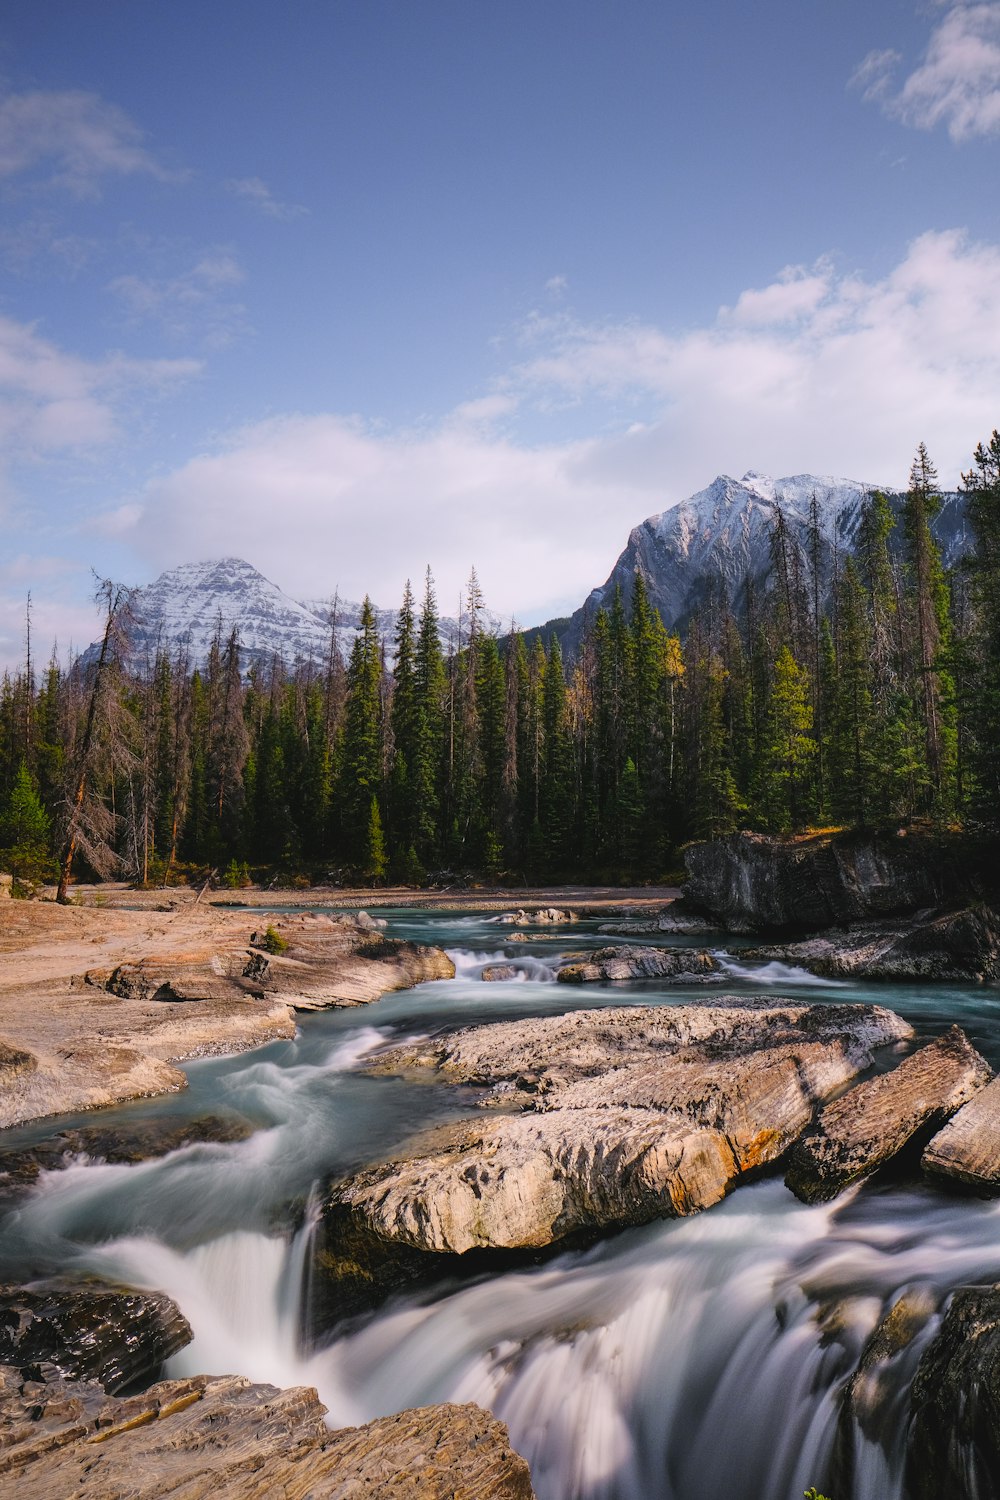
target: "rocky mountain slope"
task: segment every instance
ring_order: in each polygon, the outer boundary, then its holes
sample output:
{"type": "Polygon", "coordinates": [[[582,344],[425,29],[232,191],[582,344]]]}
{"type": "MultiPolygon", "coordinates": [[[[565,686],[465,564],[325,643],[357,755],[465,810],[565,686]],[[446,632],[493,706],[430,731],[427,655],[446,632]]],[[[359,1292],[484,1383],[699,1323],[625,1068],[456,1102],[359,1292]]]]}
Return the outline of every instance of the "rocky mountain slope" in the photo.
{"type": "MultiPolygon", "coordinates": [[[[745,608],[747,580],[760,590],[771,568],[771,538],[779,507],[784,516],[791,541],[805,558],[807,554],[812,496],[818,500],[821,566],[825,581],[833,577],[835,557],[856,551],[862,506],[867,493],[879,486],[852,480],[806,474],[777,479],[750,471],[739,480],[721,474],[708,487],[636,526],[604,585],[594,589],[568,622],[553,622],[566,648],[577,646],[587,621],[601,605],[608,608],[619,585],[627,604],[637,572],[644,574],[652,601],[669,629],[684,628],[697,608],[722,589],[739,613],[745,608]]],[[[962,494],[946,492],[934,528],[947,567],[953,564],[971,545],[962,494]]],[[[903,497],[890,494],[890,501],[898,512],[903,497]]]]}
{"type": "MultiPolygon", "coordinates": [[[[721,474],[708,487],[634,527],[606,582],[570,617],[538,628],[544,639],[555,632],[570,652],[578,646],[587,621],[601,605],[608,606],[620,585],[627,604],[638,571],[645,577],[651,598],[669,629],[683,628],[700,605],[722,589],[738,611],[745,609],[748,582],[761,589],[771,568],[771,538],[778,510],[784,515],[792,545],[807,556],[812,496],[818,503],[821,567],[826,584],[833,577],[836,558],[856,549],[863,501],[873,486],[852,480],[806,475],[777,479],[749,471],[740,481],[721,474]]],[[[330,656],[332,631],[345,658],[360,626],[361,604],[341,599],[295,601],[246,561],[231,557],[175,567],[135,593],[132,642],[140,666],[161,648],[195,666],[204,664],[217,634],[224,642],[235,625],[239,632],[244,667],[269,664],[278,655],[289,667],[298,662],[326,663],[330,656]]],[[[962,494],[946,493],[933,527],[948,567],[964,554],[970,543],[962,494]]],[[[466,628],[461,620],[443,618],[440,635],[445,649],[458,647],[466,628]]],[[[390,653],[397,611],[377,608],[378,629],[390,653]]],[[[502,622],[487,614],[486,628],[499,632],[502,622]]],[[[889,496],[898,511],[902,496],[889,496]]]]}
{"type": "MultiPolygon", "coordinates": [[[[265,668],[278,656],[289,668],[303,661],[323,665],[330,660],[332,634],[345,662],[360,628],[362,604],[332,595],[329,599],[295,601],[244,559],[228,558],[183,564],[160,575],[153,583],[134,590],[130,636],[134,663],[142,667],[163,650],[174,660],[183,659],[190,668],[205,666],[216,636],[224,645],[234,627],[238,629],[243,669],[255,665],[265,668]]],[[[398,611],[375,607],[377,628],[390,656],[398,611]]],[[[441,618],[440,631],[443,649],[457,647],[468,625],[456,619],[441,618]]],[[[499,630],[500,621],[487,613],[486,629],[499,630]]],[[[84,663],[96,658],[97,645],[91,645],[83,657],[84,663]]]]}

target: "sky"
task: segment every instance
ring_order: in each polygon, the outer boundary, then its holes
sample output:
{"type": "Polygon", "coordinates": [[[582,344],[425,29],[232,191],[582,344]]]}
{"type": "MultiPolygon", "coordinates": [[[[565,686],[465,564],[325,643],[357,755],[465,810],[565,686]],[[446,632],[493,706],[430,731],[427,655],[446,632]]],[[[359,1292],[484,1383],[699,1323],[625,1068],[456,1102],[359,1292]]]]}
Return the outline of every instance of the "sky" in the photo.
{"type": "Polygon", "coordinates": [[[275,0],[5,0],[0,12],[0,668],[22,659],[27,592],[36,654],[82,646],[95,636],[94,573],[139,586],[177,563],[241,555],[295,598],[362,597],[389,607],[431,565],[443,611],[450,612],[473,565],[492,611],[527,626],[572,609],[607,576],[632,527],[726,473],[831,474],[901,488],[920,440],[951,488],[1000,416],[1000,0],[717,0],[700,6],[664,0],[275,0]]]}

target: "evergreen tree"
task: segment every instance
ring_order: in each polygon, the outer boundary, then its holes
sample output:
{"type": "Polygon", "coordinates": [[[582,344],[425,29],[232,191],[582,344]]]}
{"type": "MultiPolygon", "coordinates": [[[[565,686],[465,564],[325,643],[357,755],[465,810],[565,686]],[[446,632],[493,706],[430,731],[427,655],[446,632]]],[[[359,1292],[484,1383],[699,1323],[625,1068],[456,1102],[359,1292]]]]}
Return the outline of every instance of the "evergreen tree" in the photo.
{"type": "Polygon", "coordinates": [[[347,701],[340,773],[339,793],[347,855],[356,863],[364,861],[373,800],[381,789],[382,741],[381,655],[373,606],[367,595],[363,603],[358,634],[352,647],[347,676],[347,701]]]}
{"type": "Polygon", "coordinates": [[[1000,433],[995,429],[988,443],[976,446],[971,469],[962,476],[976,549],[972,565],[972,578],[976,615],[969,666],[973,689],[970,703],[969,761],[975,780],[972,802],[978,813],[995,825],[1000,822],[1000,433]]]}
{"type": "Polygon", "coordinates": [[[33,883],[45,878],[51,867],[49,851],[50,820],[39,798],[37,788],[26,762],[22,761],[0,820],[0,867],[9,871],[22,881],[33,883]]]}
{"type": "Polygon", "coordinates": [[[769,709],[769,728],[759,782],[760,802],[769,826],[779,832],[801,827],[809,814],[809,788],[816,747],[812,734],[813,717],[807,672],[796,661],[789,647],[783,645],[776,660],[769,709]]]}

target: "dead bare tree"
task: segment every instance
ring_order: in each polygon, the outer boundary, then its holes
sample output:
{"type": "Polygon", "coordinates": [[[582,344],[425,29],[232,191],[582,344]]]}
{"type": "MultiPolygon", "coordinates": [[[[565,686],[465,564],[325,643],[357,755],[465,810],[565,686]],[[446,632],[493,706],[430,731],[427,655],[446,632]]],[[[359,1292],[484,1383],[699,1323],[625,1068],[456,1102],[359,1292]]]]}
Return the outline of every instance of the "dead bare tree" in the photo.
{"type": "Polygon", "coordinates": [[[127,742],[120,719],[124,709],[114,687],[128,648],[131,590],[108,579],[98,581],[94,599],[102,608],[105,624],[97,659],[89,685],[83,731],[71,763],[72,769],[65,806],[65,829],[56,899],[66,905],[73,861],[79,851],[98,874],[106,877],[116,869],[119,860],[112,844],[117,820],[114,811],[95,790],[97,763],[102,757],[111,762],[112,784],[115,764],[127,758],[127,742]]]}

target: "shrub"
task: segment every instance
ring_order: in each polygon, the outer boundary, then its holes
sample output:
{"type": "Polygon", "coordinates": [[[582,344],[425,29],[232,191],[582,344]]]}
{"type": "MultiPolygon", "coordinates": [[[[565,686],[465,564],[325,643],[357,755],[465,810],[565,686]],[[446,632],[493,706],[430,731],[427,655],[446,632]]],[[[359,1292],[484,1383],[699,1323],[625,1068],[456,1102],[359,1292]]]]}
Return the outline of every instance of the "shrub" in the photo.
{"type": "Polygon", "coordinates": [[[277,930],[272,924],[267,926],[261,946],[270,954],[277,955],[286,952],[289,946],[288,942],[277,930]]]}

